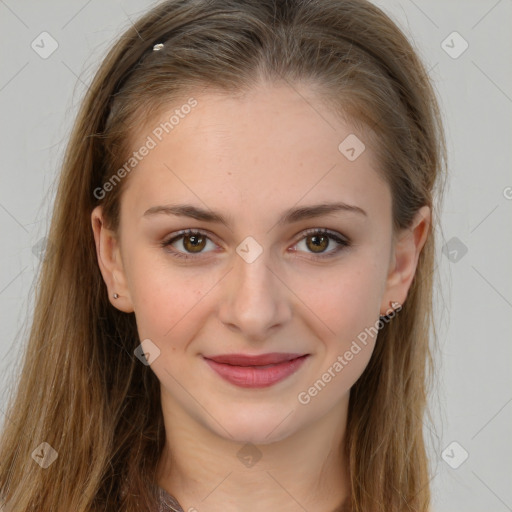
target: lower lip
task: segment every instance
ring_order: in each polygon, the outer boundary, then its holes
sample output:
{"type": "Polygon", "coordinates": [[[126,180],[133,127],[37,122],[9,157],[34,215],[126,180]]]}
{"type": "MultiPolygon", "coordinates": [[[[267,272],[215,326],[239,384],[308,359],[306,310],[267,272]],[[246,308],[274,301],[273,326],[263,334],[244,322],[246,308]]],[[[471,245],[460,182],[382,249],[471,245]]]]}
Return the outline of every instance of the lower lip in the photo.
{"type": "Polygon", "coordinates": [[[302,365],[308,356],[306,355],[295,359],[272,365],[266,365],[265,367],[249,366],[236,366],[217,362],[205,358],[205,361],[209,364],[211,368],[227,381],[237,386],[247,388],[264,388],[275,384],[285,379],[297,371],[302,365]]]}

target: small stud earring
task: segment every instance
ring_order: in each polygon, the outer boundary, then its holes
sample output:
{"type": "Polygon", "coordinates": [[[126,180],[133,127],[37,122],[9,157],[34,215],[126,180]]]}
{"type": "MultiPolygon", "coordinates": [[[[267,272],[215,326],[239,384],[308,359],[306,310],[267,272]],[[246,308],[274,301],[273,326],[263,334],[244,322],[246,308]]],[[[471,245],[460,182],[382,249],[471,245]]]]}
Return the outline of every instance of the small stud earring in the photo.
{"type": "Polygon", "coordinates": [[[114,299],[118,299],[119,297],[120,296],[116,293],[114,293],[113,296],[114,299]]]}

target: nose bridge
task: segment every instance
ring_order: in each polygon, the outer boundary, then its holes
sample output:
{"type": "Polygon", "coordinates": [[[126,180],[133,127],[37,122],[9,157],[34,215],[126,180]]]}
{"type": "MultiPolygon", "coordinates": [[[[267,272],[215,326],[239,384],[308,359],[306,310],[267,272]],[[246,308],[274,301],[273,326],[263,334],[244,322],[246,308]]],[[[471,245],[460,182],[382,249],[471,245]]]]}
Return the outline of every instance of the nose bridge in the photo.
{"type": "Polygon", "coordinates": [[[243,242],[238,246],[236,251],[238,256],[235,265],[235,278],[238,282],[237,289],[244,294],[248,293],[255,298],[262,294],[270,294],[272,283],[271,284],[273,274],[271,269],[270,254],[268,250],[264,250],[262,246],[255,241],[252,237],[247,237],[251,239],[243,242]]]}
{"type": "Polygon", "coordinates": [[[290,315],[289,307],[286,303],[286,289],[277,276],[270,260],[270,253],[252,237],[247,237],[237,246],[233,270],[230,274],[230,292],[224,296],[220,309],[220,316],[222,321],[241,330],[246,336],[256,338],[265,336],[268,329],[277,324],[284,322],[290,315]]]}

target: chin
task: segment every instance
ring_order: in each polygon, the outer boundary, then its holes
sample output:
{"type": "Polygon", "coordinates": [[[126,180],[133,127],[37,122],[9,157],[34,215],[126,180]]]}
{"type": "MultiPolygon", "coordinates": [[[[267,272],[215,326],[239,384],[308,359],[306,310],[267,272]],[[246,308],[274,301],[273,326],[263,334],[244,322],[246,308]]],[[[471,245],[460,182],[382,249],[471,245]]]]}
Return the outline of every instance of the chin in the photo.
{"type": "Polygon", "coordinates": [[[294,408],[282,407],[270,410],[261,410],[261,406],[256,410],[253,408],[245,406],[244,408],[238,407],[234,411],[225,412],[214,417],[218,418],[220,424],[208,420],[209,426],[218,435],[229,441],[241,444],[265,445],[280,441],[293,434],[297,429],[298,425],[293,425],[289,422],[295,415],[290,413],[294,408]]]}

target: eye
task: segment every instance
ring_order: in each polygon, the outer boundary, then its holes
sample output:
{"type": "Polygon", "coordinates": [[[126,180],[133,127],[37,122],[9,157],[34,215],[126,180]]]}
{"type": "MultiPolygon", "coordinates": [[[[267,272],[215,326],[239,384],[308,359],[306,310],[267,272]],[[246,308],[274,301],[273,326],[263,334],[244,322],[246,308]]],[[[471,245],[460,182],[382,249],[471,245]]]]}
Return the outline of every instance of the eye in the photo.
{"type": "MultiPolygon", "coordinates": [[[[300,241],[293,247],[292,251],[296,253],[298,245],[303,244],[307,251],[311,253],[313,259],[322,259],[332,257],[341,251],[342,249],[351,245],[350,241],[344,236],[326,229],[315,228],[306,231],[300,241]],[[333,240],[337,245],[332,250],[326,251],[333,240]]],[[[212,242],[207,233],[200,230],[189,229],[180,232],[161,243],[162,247],[167,248],[173,257],[185,259],[193,259],[195,255],[200,255],[207,251],[203,250],[209,242],[213,245],[213,250],[217,246],[212,242]],[[175,244],[181,244],[181,248],[175,246],[175,244]]]]}
{"type": "Polygon", "coordinates": [[[162,247],[168,248],[172,255],[173,256],[178,258],[189,259],[192,257],[187,254],[195,255],[193,254],[202,254],[207,242],[211,242],[215,248],[216,246],[204,232],[190,229],[180,232],[171,238],[166,240],[161,243],[162,247]],[[175,243],[180,243],[184,251],[172,248],[175,243]]]}
{"type": "MultiPolygon", "coordinates": [[[[306,252],[310,251],[313,255],[313,259],[322,259],[332,257],[341,251],[342,249],[351,245],[349,240],[344,236],[326,229],[315,228],[306,231],[304,237],[293,247],[299,247],[301,243],[306,248],[306,252]],[[326,250],[333,240],[337,245],[331,250],[326,253],[326,250]]],[[[293,250],[295,253],[295,248],[293,250]]]]}

